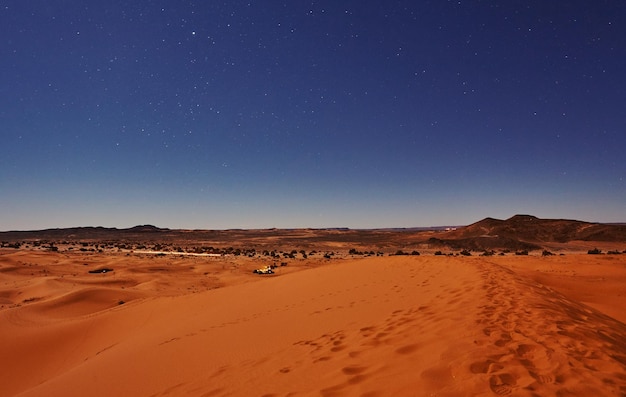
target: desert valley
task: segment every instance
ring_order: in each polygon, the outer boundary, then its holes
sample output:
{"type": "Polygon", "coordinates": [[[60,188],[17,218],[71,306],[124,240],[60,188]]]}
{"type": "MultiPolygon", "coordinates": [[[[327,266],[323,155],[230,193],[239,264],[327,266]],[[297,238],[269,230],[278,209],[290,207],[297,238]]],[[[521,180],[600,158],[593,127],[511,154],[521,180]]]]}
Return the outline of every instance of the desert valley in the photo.
{"type": "Polygon", "coordinates": [[[344,396],[626,396],[626,225],[545,219],[518,214],[506,220],[488,218],[468,226],[453,228],[353,230],[343,229],[174,230],[145,225],[123,230],[93,227],[0,233],[0,396],[344,396]]]}

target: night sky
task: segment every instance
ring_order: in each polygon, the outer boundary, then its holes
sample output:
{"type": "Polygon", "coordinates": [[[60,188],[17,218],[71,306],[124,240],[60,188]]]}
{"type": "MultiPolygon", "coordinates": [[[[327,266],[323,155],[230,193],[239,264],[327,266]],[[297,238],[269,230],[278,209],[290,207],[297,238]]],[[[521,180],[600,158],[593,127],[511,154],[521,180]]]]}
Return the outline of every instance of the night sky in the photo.
{"type": "Polygon", "coordinates": [[[143,223],[172,228],[397,227],[468,224],[489,216],[503,219],[518,213],[602,222],[626,221],[626,1],[369,1],[225,1],[140,0],[134,1],[0,0],[0,231],[80,226],[129,227],[143,223]]]}

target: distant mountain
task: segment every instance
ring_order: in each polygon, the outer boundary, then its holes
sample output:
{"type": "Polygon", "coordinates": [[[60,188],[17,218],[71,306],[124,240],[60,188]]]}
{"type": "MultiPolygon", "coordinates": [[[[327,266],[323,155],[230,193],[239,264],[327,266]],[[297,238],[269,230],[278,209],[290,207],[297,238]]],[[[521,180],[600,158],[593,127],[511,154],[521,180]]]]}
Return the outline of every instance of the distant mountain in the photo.
{"type": "Polygon", "coordinates": [[[58,228],[41,230],[0,232],[0,237],[12,240],[19,239],[53,240],[66,239],[88,239],[92,240],[101,239],[116,239],[122,236],[152,235],[168,231],[171,229],[161,228],[151,225],[140,225],[124,229],[99,227],[84,227],[58,228]]]}
{"type": "Polygon", "coordinates": [[[166,231],[170,230],[166,228],[161,228],[151,225],[139,225],[126,229],[122,229],[122,231],[131,232],[156,232],[166,231]]]}

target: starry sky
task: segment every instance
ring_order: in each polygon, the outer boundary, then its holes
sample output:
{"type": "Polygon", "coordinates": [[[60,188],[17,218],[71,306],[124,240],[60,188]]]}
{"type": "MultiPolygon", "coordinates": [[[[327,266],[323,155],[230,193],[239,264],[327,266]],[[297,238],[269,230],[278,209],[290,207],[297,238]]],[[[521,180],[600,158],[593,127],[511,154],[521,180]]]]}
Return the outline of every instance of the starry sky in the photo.
{"type": "Polygon", "coordinates": [[[504,219],[518,213],[601,222],[626,222],[626,3],[622,1],[480,1],[350,0],[340,1],[86,0],[0,0],[0,231],[80,226],[129,227],[140,224],[192,229],[324,227],[374,228],[469,224],[488,216],[504,219]]]}

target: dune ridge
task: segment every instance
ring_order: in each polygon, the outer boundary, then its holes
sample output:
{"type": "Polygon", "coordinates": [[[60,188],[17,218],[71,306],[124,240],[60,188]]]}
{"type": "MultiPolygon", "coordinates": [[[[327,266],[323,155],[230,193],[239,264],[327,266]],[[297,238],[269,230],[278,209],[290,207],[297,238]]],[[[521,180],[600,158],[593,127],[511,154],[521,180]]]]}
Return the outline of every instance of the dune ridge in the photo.
{"type": "Polygon", "coordinates": [[[620,396],[626,392],[626,325],[502,265],[497,258],[430,257],[372,258],[340,261],[324,266],[200,292],[161,297],[143,295],[132,289],[97,288],[93,286],[55,298],[0,311],[0,357],[7,357],[0,381],[3,396],[72,396],[79,390],[93,396],[129,395],[138,396],[376,396],[399,395],[425,396],[562,395],[620,396]],[[117,304],[121,292],[128,294],[128,303],[117,304]]]}

